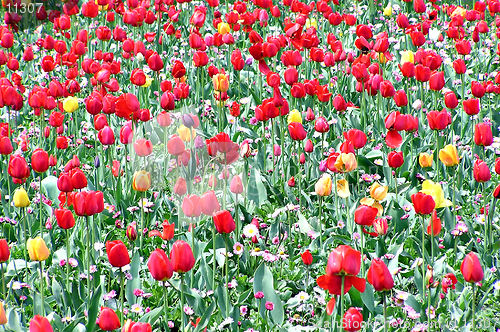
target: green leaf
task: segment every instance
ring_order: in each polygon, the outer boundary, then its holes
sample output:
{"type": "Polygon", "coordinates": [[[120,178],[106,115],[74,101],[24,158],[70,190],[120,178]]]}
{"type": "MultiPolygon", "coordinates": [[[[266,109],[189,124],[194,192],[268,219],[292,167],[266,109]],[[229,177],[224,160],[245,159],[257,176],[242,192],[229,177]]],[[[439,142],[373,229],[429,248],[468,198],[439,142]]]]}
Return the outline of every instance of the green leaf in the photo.
{"type": "Polygon", "coordinates": [[[130,273],[132,276],[132,280],[128,280],[126,285],[126,289],[125,292],[127,301],[131,304],[135,304],[135,297],[133,292],[135,288],[136,289],[141,288],[141,281],[139,275],[140,261],[140,257],[139,252],[135,252],[131,264],[130,273]]]}
{"type": "Polygon", "coordinates": [[[367,282],[365,290],[362,294],[361,292],[361,298],[364,304],[372,314],[375,310],[374,303],[374,296],[373,287],[369,284],[367,282]]]}
{"type": "Polygon", "coordinates": [[[194,331],[194,332],[198,332],[203,330],[208,324],[209,322],[216,305],[216,303],[214,302],[212,302],[209,307],[208,307],[198,323],[196,328],[194,331]]]}
{"type": "Polygon", "coordinates": [[[54,176],[49,176],[42,180],[42,186],[44,187],[48,197],[49,197],[51,201],[55,203],[57,199],[57,203],[58,202],[59,190],[57,187],[57,182],[58,178],[54,176]]]}
{"type": "Polygon", "coordinates": [[[89,332],[93,332],[93,331],[96,326],[96,324],[95,324],[99,310],[102,291],[102,286],[100,285],[92,296],[92,298],[88,312],[88,321],[86,327],[86,331],[89,332]]]}
{"type": "Polygon", "coordinates": [[[13,331],[23,331],[25,330],[21,328],[19,320],[19,317],[14,309],[9,308],[7,311],[6,316],[8,317],[8,321],[7,326],[13,331]]]}
{"type": "Polygon", "coordinates": [[[260,208],[262,204],[267,196],[267,192],[263,183],[261,179],[261,175],[259,170],[254,166],[251,170],[250,180],[248,184],[247,190],[248,194],[248,199],[255,202],[255,203],[260,208]]]}
{"type": "Polygon", "coordinates": [[[264,293],[264,298],[260,302],[260,312],[263,317],[266,311],[265,304],[268,300],[274,304],[274,309],[269,313],[272,318],[275,324],[281,325],[284,319],[283,306],[281,300],[274,290],[274,282],[273,275],[267,266],[263,262],[258,268],[255,273],[254,280],[254,294],[260,291],[264,293]]]}

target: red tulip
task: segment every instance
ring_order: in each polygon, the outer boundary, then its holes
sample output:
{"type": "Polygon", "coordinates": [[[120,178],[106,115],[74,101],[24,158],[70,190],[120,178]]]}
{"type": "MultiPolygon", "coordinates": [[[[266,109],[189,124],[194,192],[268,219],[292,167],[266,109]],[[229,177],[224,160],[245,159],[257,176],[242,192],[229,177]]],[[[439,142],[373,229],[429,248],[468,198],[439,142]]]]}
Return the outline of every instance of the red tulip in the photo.
{"type": "Polygon", "coordinates": [[[313,259],[312,255],[308,249],[303,253],[301,255],[302,260],[304,264],[304,265],[308,266],[312,264],[313,260],[313,259]]]}
{"type": "Polygon", "coordinates": [[[422,82],[426,82],[430,80],[431,72],[431,70],[427,67],[420,64],[416,66],[415,67],[415,77],[417,81],[422,82]]]}
{"type": "Polygon", "coordinates": [[[208,154],[212,157],[217,157],[218,161],[222,164],[229,165],[236,161],[239,157],[239,145],[231,141],[228,134],[221,132],[210,139],[206,140],[207,150],[208,154]]]}
{"type": "Polygon", "coordinates": [[[427,228],[427,234],[430,235],[431,235],[431,226],[432,228],[432,232],[433,236],[435,236],[439,235],[440,232],[442,227],[440,218],[437,217],[437,213],[435,209],[432,214],[432,217],[427,228]]]}
{"type": "Polygon", "coordinates": [[[29,332],[53,332],[52,326],[47,318],[39,315],[35,315],[31,321],[30,320],[29,332]]]}
{"type": "Polygon", "coordinates": [[[74,199],[74,211],[77,216],[91,216],[102,212],[104,209],[103,193],[99,191],[82,191],[75,194],[74,199]]]}
{"type": "Polygon", "coordinates": [[[458,100],[454,92],[452,91],[448,91],[445,95],[444,99],[446,107],[450,109],[454,109],[455,108],[458,106],[458,100]]]}
{"type": "Polygon", "coordinates": [[[16,154],[10,156],[8,167],[8,174],[13,177],[13,181],[14,180],[18,183],[23,183],[25,178],[29,177],[30,173],[30,171],[28,165],[26,161],[22,156],[16,154]]]}
{"type": "Polygon", "coordinates": [[[12,153],[13,149],[13,147],[10,138],[7,136],[0,136],[0,154],[4,155],[8,155],[12,153]]]}
{"type": "Polygon", "coordinates": [[[73,215],[71,211],[67,209],[55,209],[54,214],[55,214],[58,226],[62,228],[63,229],[71,229],[75,224],[75,220],[73,215]]]}
{"type": "Polygon", "coordinates": [[[370,206],[364,205],[359,205],[355,212],[355,219],[354,219],[356,224],[364,226],[372,226],[375,219],[378,213],[378,209],[370,206]]]}
{"type": "Polygon", "coordinates": [[[0,263],[4,263],[4,262],[8,261],[8,260],[10,256],[10,249],[6,239],[0,239],[0,263]]]}
{"type": "Polygon", "coordinates": [[[401,72],[403,76],[408,78],[416,76],[415,75],[415,65],[411,62],[406,62],[399,66],[401,72]]]}
{"type": "Polygon", "coordinates": [[[180,273],[184,273],[190,271],[194,267],[195,263],[195,259],[191,248],[187,242],[181,240],[177,240],[173,245],[170,255],[171,264],[174,271],[180,273]]]}
{"type": "Polygon", "coordinates": [[[473,175],[476,182],[481,182],[479,183],[487,182],[491,179],[491,175],[490,170],[487,164],[483,161],[479,159],[478,159],[474,162],[473,171],[473,175]]]}
{"type": "Polygon", "coordinates": [[[476,145],[481,146],[488,146],[492,145],[493,141],[493,139],[492,130],[490,125],[486,123],[477,123],[475,127],[474,137],[474,141],[476,145]]]}
{"type": "Polygon", "coordinates": [[[40,148],[38,148],[33,152],[31,160],[31,164],[34,171],[38,173],[43,173],[47,171],[49,167],[49,156],[47,152],[40,148]]]}
{"type": "Polygon", "coordinates": [[[404,162],[403,154],[400,150],[400,152],[393,151],[388,154],[388,163],[389,167],[394,168],[398,168],[402,166],[404,162]]]}
{"type": "MultiPolygon", "coordinates": [[[[317,118],[316,118],[314,127],[316,131],[321,133],[325,133],[329,131],[329,125],[325,117],[321,116],[317,118]]],[[[313,114],[314,116],[314,113],[313,114]]]]}
{"type": "MultiPolygon", "coordinates": [[[[360,331],[363,326],[363,317],[361,313],[357,308],[351,307],[346,311],[342,320],[342,326],[345,331],[350,332],[360,331]]],[[[420,1],[424,2],[421,0],[417,0],[415,1],[420,1]]]]}
{"type": "Polygon", "coordinates": [[[361,264],[361,256],[360,252],[353,249],[349,246],[345,245],[341,245],[334,249],[330,254],[326,269],[326,274],[321,276],[317,280],[318,286],[329,291],[330,294],[340,295],[341,291],[341,276],[344,275],[344,294],[348,292],[353,285],[359,292],[364,292],[365,288],[365,279],[356,277],[360,270],[361,264]]]}
{"type": "Polygon", "coordinates": [[[151,254],[148,261],[147,265],[150,272],[153,278],[158,281],[165,281],[171,278],[173,273],[173,269],[169,259],[165,252],[160,249],[155,249],[151,254]]]}
{"type": "Polygon", "coordinates": [[[162,238],[162,239],[166,241],[170,241],[174,237],[175,231],[175,223],[169,224],[168,220],[164,220],[162,224],[163,228],[163,232],[161,234],[160,232],[156,230],[150,231],[148,235],[149,237],[158,236],[162,238]]]}
{"type": "Polygon", "coordinates": [[[178,60],[176,60],[172,68],[171,72],[173,77],[175,78],[179,78],[183,77],[186,73],[186,70],[182,62],[178,60]]]}
{"type": "Polygon", "coordinates": [[[150,69],[156,72],[163,70],[164,64],[161,58],[157,52],[155,52],[148,58],[147,62],[150,69]]]}
{"type": "Polygon", "coordinates": [[[444,72],[436,71],[432,73],[429,79],[429,88],[434,91],[439,91],[443,88],[445,83],[444,76],[444,72]]]}
{"type": "Polygon", "coordinates": [[[100,142],[104,145],[110,145],[114,144],[115,140],[114,132],[113,131],[109,126],[106,126],[98,132],[98,138],[100,142]]]}
{"type": "Polygon", "coordinates": [[[444,109],[440,112],[436,111],[432,111],[427,114],[427,118],[429,125],[429,127],[433,130],[442,130],[446,128],[450,123],[451,125],[451,116],[449,112],[444,109]]]}
{"type": "Polygon", "coordinates": [[[129,318],[124,324],[123,328],[121,332],[152,332],[152,328],[150,324],[148,323],[132,322],[129,318]]]}
{"type": "Polygon", "coordinates": [[[499,174],[500,176],[500,157],[498,157],[495,161],[495,170],[496,174],[499,174]]]}
{"type": "Polygon", "coordinates": [[[369,269],[368,268],[367,276],[366,280],[373,286],[376,291],[386,291],[391,290],[394,286],[394,281],[392,275],[388,269],[385,263],[379,258],[374,258],[369,269]]]}
{"type": "Polygon", "coordinates": [[[467,70],[465,62],[463,59],[458,59],[454,61],[452,65],[456,73],[456,74],[460,75],[465,74],[466,70],[467,70]]]}
{"type": "Polygon", "coordinates": [[[367,139],[366,135],[363,131],[356,129],[350,129],[347,133],[343,133],[344,138],[352,143],[355,149],[359,149],[365,146],[367,139]]]}
{"type": "Polygon", "coordinates": [[[471,46],[469,41],[464,39],[456,42],[455,47],[457,51],[458,54],[462,55],[466,55],[470,54],[471,50],[471,46]]]}
{"type": "Polygon", "coordinates": [[[425,13],[426,9],[426,8],[425,4],[423,0],[415,0],[413,1],[414,11],[417,13],[425,13]]]}
{"type": "Polygon", "coordinates": [[[476,254],[471,251],[464,259],[461,265],[461,273],[463,274],[465,281],[472,283],[476,283],[482,281],[484,277],[483,269],[479,260],[476,254]]]}
{"type": "Polygon", "coordinates": [[[396,91],[393,97],[395,103],[398,107],[402,107],[407,106],[408,102],[407,96],[404,90],[400,90],[396,91]]]}
{"type": "Polygon", "coordinates": [[[471,93],[477,98],[482,98],[485,94],[486,91],[484,86],[483,84],[476,81],[473,81],[471,84],[471,93]]]}
{"type": "Polygon", "coordinates": [[[131,93],[126,93],[121,95],[116,99],[115,104],[115,111],[116,115],[123,118],[127,120],[131,120],[131,115],[135,113],[140,110],[140,105],[137,96],[131,93]]]}
{"type": "Polygon", "coordinates": [[[121,327],[120,321],[117,315],[114,310],[111,309],[106,307],[101,307],[101,311],[99,315],[99,322],[98,324],[100,328],[104,331],[112,331],[117,329],[121,327]]]}
{"type": "Polygon", "coordinates": [[[306,138],[307,134],[303,127],[301,123],[297,122],[293,122],[288,125],[289,132],[292,139],[293,140],[303,140],[306,138]]]}
{"type": "Polygon", "coordinates": [[[124,243],[120,240],[113,241],[106,241],[106,250],[108,257],[109,262],[112,266],[120,268],[130,263],[130,259],[128,251],[124,243]]]}
{"type": "Polygon", "coordinates": [[[213,213],[213,215],[212,215],[215,226],[217,232],[222,234],[226,234],[230,233],[235,230],[236,227],[235,222],[229,211],[225,210],[224,210],[213,213]]]}
{"type": "Polygon", "coordinates": [[[431,214],[435,207],[435,202],[432,196],[430,195],[425,194],[421,192],[412,195],[411,198],[412,202],[414,206],[414,209],[417,214],[426,215],[431,214]]]}
{"type": "Polygon", "coordinates": [[[70,169],[69,175],[70,175],[72,187],[75,189],[82,189],[86,187],[87,185],[87,179],[84,173],[80,169],[76,168],[75,168],[71,170],[70,169]]]}
{"type": "Polygon", "coordinates": [[[463,101],[463,107],[466,114],[471,115],[476,115],[479,113],[480,109],[479,99],[468,99],[463,101]]]}

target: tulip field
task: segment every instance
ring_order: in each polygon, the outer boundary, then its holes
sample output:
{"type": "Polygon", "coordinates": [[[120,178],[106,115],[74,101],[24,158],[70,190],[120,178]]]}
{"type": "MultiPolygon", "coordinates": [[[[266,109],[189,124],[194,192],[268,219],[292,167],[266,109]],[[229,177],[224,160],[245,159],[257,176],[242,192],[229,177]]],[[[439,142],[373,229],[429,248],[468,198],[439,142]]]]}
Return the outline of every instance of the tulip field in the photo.
{"type": "Polygon", "coordinates": [[[450,332],[500,331],[500,229],[498,212],[500,195],[500,1],[442,0],[241,0],[62,0],[2,0],[0,35],[0,279],[0,331],[33,332],[280,331],[429,331],[450,332]]]}

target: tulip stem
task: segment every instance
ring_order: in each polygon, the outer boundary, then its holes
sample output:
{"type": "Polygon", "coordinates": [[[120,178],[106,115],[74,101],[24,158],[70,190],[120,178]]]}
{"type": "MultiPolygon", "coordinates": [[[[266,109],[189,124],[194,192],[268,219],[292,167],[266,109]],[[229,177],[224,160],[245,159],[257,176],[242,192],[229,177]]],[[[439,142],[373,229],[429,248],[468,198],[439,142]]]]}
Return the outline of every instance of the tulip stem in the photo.
{"type": "Polygon", "coordinates": [[[475,324],[476,326],[475,321],[476,303],[476,290],[475,283],[472,284],[473,291],[472,308],[472,331],[476,331],[475,324]]]}
{"type": "Polygon", "coordinates": [[[216,262],[216,249],[215,230],[215,224],[213,224],[212,227],[212,233],[213,251],[213,262],[212,281],[212,290],[215,291],[215,280],[216,262]]]}
{"type": "Polygon", "coordinates": [[[124,295],[123,297],[124,282],[125,280],[122,268],[120,266],[119,270],[120,278],[120,310],[121,308],[120,317],[121,317],[122,325],[123,325],[125,321],[124,308],[124,295]]]}
{"type": "Polygon", "coordinates": [[[86,238],[87,236],[86,240],[87,244],[86,248],[87,264],[87,280],[88,304],[90,304],[90,246],[89,227],[89,216],[86,216],[86,238]]]}
{"type": "Polygon", "coordinates": [[[39,213],[40,231],[40,235],[43,239],[43,230],[42,211],[43,204],[42,195],[42,177],[43,173],[40,173],[39,180],[39,191],[40,195],[39,208],[39,213]]]}
{"type": "Polygon", "coordinates": [[[165,318],[164,316],[165,326],[166,330],[168,330],[168,290],[166,286],[167,284],[167,282],[165,282],[164,297],[164,310],[165,318]]]}
{"type": "Polygon", "coordinates": [[[44,299],[44,285],[43,274],[43,270],[42,261],[39,261],[40,277],[40,286],[41,304],[42,316],[45,316],[44,299]]]}
{"type": "Polygon", "coordinates": [[[66,249],[67,253],[66,258],[67,256],[66,265],[66,279],[67,291],[70,292],[72,291],[69,288],[69,277],[70,271],[69,258],[70,254],[69,237],[69,229],[66,229],[66,249]]]}
{"type": "Polygon", "coordinates": [[[424,299],[425,289],[425,226],[424,217],[422,216],[422,261],[422,299],[424,299]]]}
{"type": "MultiPolygon", "coordinates": [[[[434,221],[432,215],[431,216],[430,224],[431,248],[431,260],[430,264],[431,268],[431,273],[433,273],[434,252],[434,221]]],[[[432,293],[430,281],[431,281],[429,278],[428,297],[428,310],[427,314],[428,320],[428,331],[430,332],[432,331],[431,320],[431,301],[432,293]]]]}
{"type": "Polygon", "coordinates": [[[319,196],[319,209],[318,220],[320,228],[319,239],[320,237],[320,250],[324,249],[323,248],[323,241],[322,237],[323,233],[323,227],[321,219],[322,219],[322,200],[323,196],[319,196]]]}
{"type": "MultiPolygon", "coordinates": [[[[192,216],[190,226],[191,230],[192,242],[192,249],[194,254],[196,255],[195,250],[195,227],[193,221],[194,221],[192,216]]],[[[194,278],[194,269],[191,269],[191,276],[190,287],[193,288],[194,278]]]]}
{"type": "Polygon", "coordinates": [[[224,153],[224,163],[223,176],[224,180],[223,197],[223,210],[226,210],[226,203],[227,185],[228,170],[227,165],[227,155],[228,154],[224,153]]]}
{"type": "Polygon", "coordinates": [[[383,296],[383,306],[384,324],[384,331],[386,332],[388,331],[387,316],[387,308],[386,295],[386,291],[382,292],[383,296]]]}
{"type": "Polygon", "coordinates": [[[229,259],[228,242],[228,238],[227,234],[224,235],[225,243],[225,247],[226,251],[225,258],[225,265],[226,285],[226,295],[225,293],[226,299],[226,318],[229,317],[229,305],[230,307],[229,298],[229,265],[228,263],[229,259]]]}
{"type": "Polygon", "coordinates": [[[361,256],[361,269],[362,277],[365,277],[364,257],[364,232],[362,231],[362,227],[363,226],[359,225],[359,230],[361,242],[360,248],[361,256]]]}
{"type": "Polygon", "coordinates": [[[440,166],[438,162],[439,162],[439,139],[438,132],[436,129],[435,133],[436,147],[436,183],[439,183],[439,177],[440,169],[439,165],[440,166]]]}
{"type": "Polygon", "coordinates": [[[183,291],[184,283],[184,273],[180,273],[181,279],[180,287],[181,295],[180,302],[181,300],[181,325],[182,323],[180,331],[183,331],[185,326],[185,322],[184,303],[184,289],[183,291]]]}
{"type": "Polygon", "coordinates": [[[3,263],[0,263],[0,267],[2,282],[3,297],[6,302],[7,299],[6,289],[5,285],[4,268],[3,263]]]}
{"type": "Polygon", "coordinates": [[[484,237],[484,243],[485,253],[488,249],[489,245],[488,240],[490,239],[489,232],[489,224],[487,216],[487,209],[486,190],[486,183],[483,182],[483,186],[482,184],[483,189],[482,196],[484,204],[483,203],[484,224],[484,228],[485,232],[484,237]]]}
{"type": "Polygon", "coordinates": [[[239,239],[239,224],[238,207],[238,193],[236,193],[235,204],[235,212],[234,217],[236,229],[235,227],[236,234],[236,238],[235,241],[237,242],[239,239]]]}
{"type": "Polygon", "coordinates": [[[140,208],[141,210],[141,224],[140,233],[141,231],[140,238],[140,252],[142,252],[143,244],[143,239],[145,235],[144,228],[144,192],[141,192],[140,208]]]}
{"type": "Polygon", "coordinates": [[[274,154],[275,139],[274,135],[275,129],[274,131],[275,125],[273,119],[271,117],[271,129],[272,147],[272,163],[273,161],[272,170],[272,182],[274,185],[275,181],[275,152],[274,154]]]}
{"type": "Polygon", "coordinates": [[[26,268],[28,263],[28,258],[27,237],[26,215],[25,210],[24,208],[21,208],[21,213],[23,221],[23,226],[24,240],[26,244],[24,252],[25,259],[26,265],[26,268]]]}
{"type": "Polygon", "coordinates": [[[341,285],[340,304],[340,319],[339,330],[342,331],[343,324],[344,308],[344,295],[345,277],[346,276],[342,275],[341,280],[341,285]]]}

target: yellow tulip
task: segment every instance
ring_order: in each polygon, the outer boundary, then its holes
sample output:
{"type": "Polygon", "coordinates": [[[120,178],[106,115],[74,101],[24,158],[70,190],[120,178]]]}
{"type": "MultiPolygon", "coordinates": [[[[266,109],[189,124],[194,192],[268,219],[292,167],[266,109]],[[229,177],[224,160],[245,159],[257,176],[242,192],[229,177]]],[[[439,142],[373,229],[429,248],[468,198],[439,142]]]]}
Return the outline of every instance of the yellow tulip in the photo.
{"type": "Polygon", "coordinates": [[[196,130],[193,128],[191,128],[191,130],[183,125],[182,125],[178,128],[177,132],[179,136],[183,141],[188,142],[189,142],[196,137],[196,130]]]}
{"type": "Polygon", "coordinates": [[[388,186],[383,186],[378,183],[378,182],[374,182],[370,188],[370,195],[374,200],[379,201],[383,200],[386,196],[388,192],[388,186]]]}
{"type": "Polygon", "coordinates": [[[3,304],[4,303],[0,302],[0,325],[4,325],[7,324],[8,321],[6,315],[3,304]]]}
{"type": "Polygon", "coordinates": [[[36,261],[44,261],[49,257],[50,253],[50,252],[44,241],[41,237],[37,237],[33,239],[28,239],[27,244],[29,255],[31,260],[36,261]]]}
{"type": "Polygon", "coordinates": [[[72,113],[76,111],[78,108],[78,100],[75,98],[70,96],[63,100],[63,107],[64,111],[68,113],[72,113]]]}
{"type": "Polygon", "coordinates": [[[343,153],[337,157],[334,167],[341,172],[349,172],[355,170],[357,167],[357,163],[356,158],[354,154],[350,152],[350,153],[347,154],[343,153]]]}
{"type": "Polygon", "coordinates": [[[444,165],[448,167],[454,166],[459,164],[459,158],[458,154],[457,149],[454,145],[449,144],[439,151],[439,158],[444,165]]]}
{"type": "Polygon", "coordinates": [[[287,120],[288,124],[290,124],[294,122],[301,123],[302,123],[302,119],[301,114],[297,109],[293,109],[288,115],[287,120]]]}
{"type": "Polygon", "coordinates": [[[425,180],[423,183],[421,192],[425,194],[430,195],[433,197],[435,204],[435,209],[441,208],[444,207],[452,206],[452,202],[447,199],[445,199],[443,189],[442,191],[441,185],[430,180],[425,180]]]}
{"type": "Polygon", "coordinates": [[[407,62],[414,63],[414,53],[411,51],[402,51],[401,54],[401,65],[402,65],[407,62]]]}
{"type": "Polygon", "coordinates": [[[26,191],[23,187],[21,187],[15,190],[13,197],[14,205],[19,208],[22,208],[27,207],[30,205],[30,201],[26,191]]]}
{"type": "Polygon", "coordinates": [[[391,16],[393,11],[392,8],[391,4],[390,3],[384,8],[383,13],[383,15],[386,16],[391,16]]]}
{"type": "Polygon", "coordinates": [[[141,171],[135,172],[132,185],[134,190],[142,192],[147,191],[151,186],[151,177],[149,172],[143,170],[141,171]]]}
{"type": "Polygon", "coordinates": [[[459,6],[452,12],[452,13],[450,17],[459,16],[465,17],[467,10],[459,6]]]}
{"type": "Polygon", "coordinates": [[[348,181],[344,179],[340,179],[342,180],[337,180],[337,192],[338,196],[342,198],[346,198],[350,196],[349,186],[348,185],[348,181]]]}
{"type": "Polygon", "coordinates": [[[388,62],[388,60],[386,56],[385,57],[384,53],[378,53],[379,61],[382,64],[384,64],[388,62]]]}
{"type": "Polygon", "coordinates": [[[419,163],[422,168],[431,167],[433,162],[433,159],[431,155],[427,153],[420,153],[419,156],[419,163]]]}
{"type": "Polygon", "coordinates": [[[315,186],[315,191],[318,196],[328,196],[331,194],[332,186],[332,181],[330,175],[326,174],[325,174],[318,180],[315,186]]]}
{"type": "Polygon", "coordinates": [[[222,92],[226,92],[229,88],[229,76],[224,73],[219,73],[214,75],[212,79],[213,83],[213,87],[215,91],[222,92]]]}
{"type": "Polygon", "coordinates": [[[154,79],[148,76],[146,76],[146,80],[145,84],[140,87],[146,88],[150,86],[153,80],[154,79]]]}
{"type": "Polygon", "coordinates": [[[220,22],[217,26],[218,33],[222,35],[226,34],[230,32],[230,26],[229,24],[224,22],[220,22]]]}
{"type": "Polygon", "coordinates": [[[317,23],[316,19],[312,18],[314,19],[306,19],[306,28],[315,27],[317,30],[318,26],[317,28],[317,23]]]}

